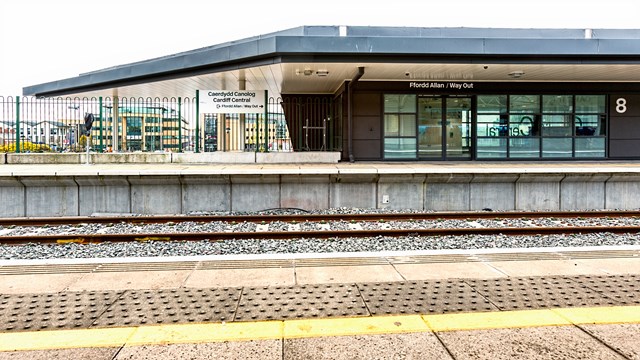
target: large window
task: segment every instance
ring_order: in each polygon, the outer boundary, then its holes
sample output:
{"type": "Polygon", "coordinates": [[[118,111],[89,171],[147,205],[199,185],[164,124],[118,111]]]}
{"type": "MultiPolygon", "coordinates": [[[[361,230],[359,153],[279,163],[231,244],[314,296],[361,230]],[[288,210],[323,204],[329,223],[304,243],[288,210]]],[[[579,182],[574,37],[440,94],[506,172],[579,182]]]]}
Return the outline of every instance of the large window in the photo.
{"type": "Polygon", "coordinates": [[[410,94],[384,94],[384,159],[416,159],[416,154],[416,95],[410,94]]]}
{"type": "Polygon", "coordinates": [[[605,95],[480,95],[477,99],[477,159],[508,158],[569,158],[573,157],[600,158],[605,157],[606,120],[605,95]]]}

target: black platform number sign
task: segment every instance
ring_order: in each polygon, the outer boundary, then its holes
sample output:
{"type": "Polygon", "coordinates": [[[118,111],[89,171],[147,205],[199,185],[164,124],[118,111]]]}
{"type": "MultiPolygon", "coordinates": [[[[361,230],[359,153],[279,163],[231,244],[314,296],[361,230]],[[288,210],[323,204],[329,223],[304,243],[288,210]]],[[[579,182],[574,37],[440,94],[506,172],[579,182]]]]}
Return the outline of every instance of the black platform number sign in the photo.
{"type": "Polygon", "coordinates": [[[84,118],[85,135],[90,136],[90,131],[92,127],[92,125],[94,121],[94,115],[91,113],[87,113],[84,118]]]}

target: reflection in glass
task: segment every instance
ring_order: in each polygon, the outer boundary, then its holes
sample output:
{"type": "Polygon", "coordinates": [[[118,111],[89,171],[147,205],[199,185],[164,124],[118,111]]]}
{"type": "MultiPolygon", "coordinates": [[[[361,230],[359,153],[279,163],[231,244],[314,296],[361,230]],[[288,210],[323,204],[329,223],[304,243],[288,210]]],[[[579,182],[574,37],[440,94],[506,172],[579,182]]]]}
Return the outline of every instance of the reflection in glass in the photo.
{"type": "Polygon", "coordinates": [[[542,138],[542,156],[545,157],[561,158],[564,157],[572,157],[572,138],[542,138]]]}
{"type": "Polygon", "coordinates": [[[420,157],[442,157],[442,97],[420,97],[418,100],[418,149],[420,157]]]}
{"type": "Polygon", "coordinates": [[[542,136],[572,136],[572,115],[544,115],[542,118],[542,136]]]}
{"type": "Polygon", "coordinates": [[[490,113],[505,114],[507,111],[507,95],[478,95],[477,98],[477,114],[483,114],[490,113]]]}
{"type": "Polygon", "coordinates": [[[540,97],[537,95],[510,95],[510,113],[539,113],[540,109],[540,97]]]}
{"type": "Polygon", "coordinates": [[[459,98],[453,97],[446,100],[446,132],[447,157],[469,158],[471,154],[470,150],[471,126],[471,98],[459,98]]]}
{"type": "Polygon", "coordinates": [[[416,127],[415,126],[415,114],[385,114],[384,129],[384,136],[415,136],[416,127]]]}
{"type": "Polygon", "coordinates": [[[416,141],[415,137],[413,138],[384,138],[384,159],[416,159],[416,141]]]}
{"type": "Polygon", "coordinates": [[[511,115],[509,118],[509,135],[513,137],[536,136],[538,135],[538,126],[537,115],[531,114],[524,114],[520,115],[511,115]]]}
{"type": "Polygon", "coordinates": [[[573,95],[543,95],[543,113],[571,113],[573,106],[573,95]]]}
{"type": "Polygon", "coordinates": [[[540,143],[539,138],[529,138],[524,137],[520,138],[513,138],[509,139],[509,158],[535,158],[540,157],[539,150],[540,152],[540,143]]]}
{"type": "Polygon", "coordinates": [[[576,95],[575,99],[576,103],[576,113],[605,113],[606,111],[605,107],[606,97],[603,95],[576,95]]]}
{"type": "Polygon", "coordinates": [[[503,138],[478,138],[477,144],[477,157],[480,159],[503,158],[507,158],[507,139],[503,138]]]}
{"type": "Polygon", "coordinates": [[[416,95],[412,94],[384,94],[384,113],[415,113],[416,95]]]}
{"type": "Polygon", "coordinates": [[[605,138],[601,137],[586,137],[584,138],[575,138],[575,157],[603,158],[605,155],[605,138]]]}
{"type": "Polygon", "coordinates": [[[575,126],[576,136],[602,136],[606,135],[606,128],[605,124],[606,118],[604,115],[575,115],[575,126]]]}

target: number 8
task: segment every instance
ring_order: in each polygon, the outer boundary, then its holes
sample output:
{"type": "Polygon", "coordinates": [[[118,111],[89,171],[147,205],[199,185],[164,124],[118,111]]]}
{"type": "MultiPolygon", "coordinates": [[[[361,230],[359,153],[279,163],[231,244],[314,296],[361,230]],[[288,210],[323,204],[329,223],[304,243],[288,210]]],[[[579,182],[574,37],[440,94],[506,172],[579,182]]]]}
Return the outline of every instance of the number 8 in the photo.
{"type": "Polygon", "coordinates": [[[625,98],[618,98],[616,101],[616,112],[619,113],[625,113],[627,110],[626,104],[627,102],[625,98]]]}

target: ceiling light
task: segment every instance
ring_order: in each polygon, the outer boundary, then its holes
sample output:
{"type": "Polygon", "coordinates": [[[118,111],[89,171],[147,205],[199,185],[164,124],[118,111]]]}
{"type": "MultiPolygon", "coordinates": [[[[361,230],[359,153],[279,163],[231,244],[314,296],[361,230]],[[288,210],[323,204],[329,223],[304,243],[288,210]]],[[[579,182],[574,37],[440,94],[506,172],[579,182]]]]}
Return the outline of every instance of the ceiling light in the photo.
{"type": "Polygon", "coordinates": [[[299,70],[301,69],[296,69],[296,75],[302,75],[309,76],[313,74],[313,70],[309,69],[299,70]]]}
{"type": "Polygon", "coordinates": [[[508,76],[512,78],[518,78],[522,77],[525,73],[524,71],[518,70],[519,71],[514,71],[509,73],[508,76]]]}

